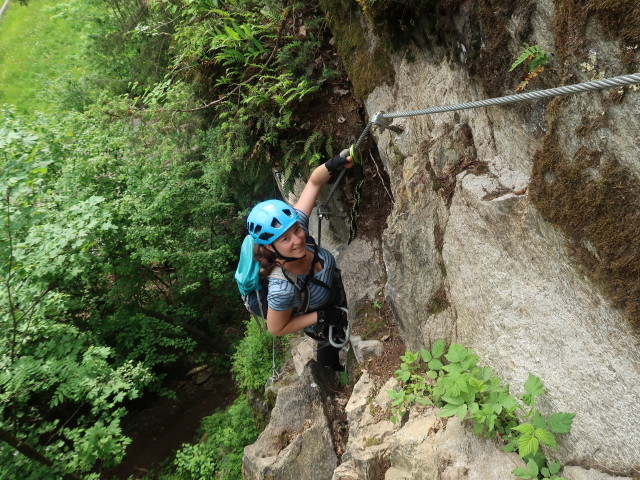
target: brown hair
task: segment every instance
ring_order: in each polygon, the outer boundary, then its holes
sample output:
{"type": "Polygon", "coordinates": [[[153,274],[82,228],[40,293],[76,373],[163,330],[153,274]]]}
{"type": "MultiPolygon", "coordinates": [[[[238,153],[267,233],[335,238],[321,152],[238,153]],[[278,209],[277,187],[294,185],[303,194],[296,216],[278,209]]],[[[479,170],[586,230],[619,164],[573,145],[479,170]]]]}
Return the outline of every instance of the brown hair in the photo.
{"type": "Polygon", "coordinates": [[[254,259],[260,263],[259,277],[264,278],[268,277],[276,265],[276,254],[264,246],[256,244],[254,247],[254,259]]]}

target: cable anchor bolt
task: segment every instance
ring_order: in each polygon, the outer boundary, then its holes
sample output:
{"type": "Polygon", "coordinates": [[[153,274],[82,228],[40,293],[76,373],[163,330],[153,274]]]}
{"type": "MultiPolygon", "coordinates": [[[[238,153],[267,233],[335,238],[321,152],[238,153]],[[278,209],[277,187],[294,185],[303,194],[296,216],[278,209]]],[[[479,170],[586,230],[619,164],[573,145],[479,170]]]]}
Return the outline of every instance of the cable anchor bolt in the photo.
{"type": "Polygon", "coordinates": [[[320,219],[324,219],[333,216],[344,218],[348,218],[349,216],[348,214],[344,213],[337,213],[331,212],[328,208],[326,204],[323,204],[318,206],[317,214],[320,219]]]}
{"type": "Polygon", "coordinates": [[[380,111],[375,114],[371,117],[371,123],[372,123],[380,127],[388,129],[398,134],[403,133],[403,128],[399,126],[394,126],[390,124],[392,119],[383,118],[384,112],[380,111]]]}

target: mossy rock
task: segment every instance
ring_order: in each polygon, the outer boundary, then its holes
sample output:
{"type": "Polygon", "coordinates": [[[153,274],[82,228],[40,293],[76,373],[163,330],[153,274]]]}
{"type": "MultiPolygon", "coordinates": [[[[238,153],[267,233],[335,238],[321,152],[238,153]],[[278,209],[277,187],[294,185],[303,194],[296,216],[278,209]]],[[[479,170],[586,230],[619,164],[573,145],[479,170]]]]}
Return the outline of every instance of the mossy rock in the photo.
{"type": "MultiPolygon", "coordinates": [[[[562,228],[569,238],[573,253],[588,275],[600,285],[616,307],[623,309],[630,322],[637,330],[640,326],[640,234],[640,180],[610,153],[584,147],[577,149],[572,159],[566,155],[554,122],[544,140],[543,147],[535,154],[530,190],[531,200],[545,218],[562,228]]],[[[557,101],[549,107],[558,112],[557,101]]]]}
{"type": "Polygon", "coordinates": [[[336,48],[342,60],[354,88],[354,94],[362,100],[378,86],[386,82],[393,83],[395,77],[395,73],[390,61],[390,56],[388,52],[388,45],[378,44],[370,47],[367,40],[369,35],[367,28],[367,24],[360,8],[356,2],[349,0],[320,0],[319,4],[325,15],[336,42],[336,48]]]}

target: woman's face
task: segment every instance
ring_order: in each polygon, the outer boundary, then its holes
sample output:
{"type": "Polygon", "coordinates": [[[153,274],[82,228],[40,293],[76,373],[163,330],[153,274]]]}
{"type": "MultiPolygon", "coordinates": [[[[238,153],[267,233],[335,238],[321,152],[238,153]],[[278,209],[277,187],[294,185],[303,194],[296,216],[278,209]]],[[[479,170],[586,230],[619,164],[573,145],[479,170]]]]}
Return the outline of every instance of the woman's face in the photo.
{"type": "Polygon", "coordinates": [[[306,244],[306,235],[304,231],[298,223],[296,223],[286,231],[286,232],[273,242],[273,244],[280,254],[286,257],[303,258],[306,254],[305,246],[306,244]]]}

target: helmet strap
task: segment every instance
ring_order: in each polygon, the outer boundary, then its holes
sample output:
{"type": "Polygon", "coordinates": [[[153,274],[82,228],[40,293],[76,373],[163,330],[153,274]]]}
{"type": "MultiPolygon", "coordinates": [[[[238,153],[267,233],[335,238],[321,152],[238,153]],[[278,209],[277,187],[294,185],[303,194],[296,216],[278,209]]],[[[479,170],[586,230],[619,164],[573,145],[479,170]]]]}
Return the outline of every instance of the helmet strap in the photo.
{"type": "Polygon", "coordinates": [[[272,244],[271,246],[276,254],[276,257],[279,259],[284,260],[284,263],[297,261],[304,257],[297,258],[295,257],[287,257],[283,255],[276,249],[275,245],[272,244]]]}

